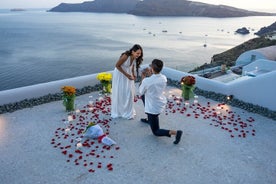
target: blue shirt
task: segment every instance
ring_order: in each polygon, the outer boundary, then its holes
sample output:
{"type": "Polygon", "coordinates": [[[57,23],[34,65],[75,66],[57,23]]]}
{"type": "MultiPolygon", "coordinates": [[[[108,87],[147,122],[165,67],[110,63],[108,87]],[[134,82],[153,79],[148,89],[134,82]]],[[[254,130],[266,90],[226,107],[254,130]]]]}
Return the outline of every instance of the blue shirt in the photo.
{"type": "Polygon", "coordinates": [[[166,87],[167,83],[167,79],[165,75],[161,74],[153,74],[153,75],[147,78],[144,78],[139,88],[139,92],[142,96],[144,93],[145,97],[145,113],[154,114],[160,114],[164,109],[166,105],[167,101],[167,100],[164,94],[163,93],[166,87]]]}

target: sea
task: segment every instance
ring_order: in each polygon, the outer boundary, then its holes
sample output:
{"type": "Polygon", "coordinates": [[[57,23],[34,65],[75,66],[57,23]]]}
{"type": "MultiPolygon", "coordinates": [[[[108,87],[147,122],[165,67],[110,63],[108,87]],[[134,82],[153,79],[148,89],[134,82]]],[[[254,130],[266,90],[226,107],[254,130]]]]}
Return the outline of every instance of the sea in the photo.
{"type": "Polygon", "coordinates": [[[24,11],[13,11],[0,9],[0,91],[31,85],[107,71],[113,70],[116,63],[119,57],[124,51],[128,50],[135,44],[139,44],[143,47],[144,55],[144,59],[143,64],[148,64],[155,58],[163,60],[166,66],[182,71],[187,72],[198,66],[210,62],[213,55],[221,53],[255,37],[254,33],[263,27],[268,26],[275,22],[275,16],[266,16],[231,18],[183,17],[152,17],[136,16],[128,14],[96,13],[88,13],[72,12],[68,13],[48,12],[47,9],[32,9],[24,11]],[[243,27],[250,29],[250,34],[245,35],[235,34],[236,30],[243,27]]]}

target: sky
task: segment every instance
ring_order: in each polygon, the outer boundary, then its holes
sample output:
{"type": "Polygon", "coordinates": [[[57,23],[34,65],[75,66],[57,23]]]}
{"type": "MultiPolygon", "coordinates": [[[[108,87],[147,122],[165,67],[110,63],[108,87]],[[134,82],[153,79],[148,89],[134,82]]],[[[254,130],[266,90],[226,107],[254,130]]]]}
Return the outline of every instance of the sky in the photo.
{"type": "MultiPolygon", "coordinates": [[[[232,6],[238,8],[240,8],[250,10],[269,10],[269,12],[271,12],[276,13],[276,0],[193,0],[196,1],[212,4],[216,4],[216,5],[220,4],[232,6]]],[[[22,8],[52,8],[58,5],[63,2],[66,3],[81,3],[85,1],[90,1],[88,0],[0,0],[0,9],[22,8]]]]}

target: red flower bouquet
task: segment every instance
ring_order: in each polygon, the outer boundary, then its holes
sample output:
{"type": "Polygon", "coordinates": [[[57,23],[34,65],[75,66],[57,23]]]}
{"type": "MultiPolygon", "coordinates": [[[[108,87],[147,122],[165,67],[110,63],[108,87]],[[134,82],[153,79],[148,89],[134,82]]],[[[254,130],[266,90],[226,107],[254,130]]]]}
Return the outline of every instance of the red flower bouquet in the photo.
{"type": "Polygon", "coordinates": [[[196,82],[196,81],[195,77],[191,76],[185,76],[183,78],[182,76],[180,83],[181,83],[182,93],[182,97],[186,100],[190,100],[188,99],[193,98],[194,94],[193,92],[194,86],[196,82]]]}
{"type": "Polygon", "coordinates": [[[181,85],[186,85],[190,86],[195,84],[196,82],[195,77],[191,76],[185,76],[184,78],[183,76],[180,82],[181,82],[181,85]]]}

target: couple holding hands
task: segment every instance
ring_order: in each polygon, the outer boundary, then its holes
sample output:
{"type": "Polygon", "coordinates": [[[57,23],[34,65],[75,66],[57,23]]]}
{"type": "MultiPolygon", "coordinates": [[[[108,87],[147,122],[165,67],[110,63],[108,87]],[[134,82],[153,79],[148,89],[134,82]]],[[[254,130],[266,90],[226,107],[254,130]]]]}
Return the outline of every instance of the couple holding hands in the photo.
{"type": "MultiPolygon", "coordinates": [[[[135,72],[135,68],[138,76],[139,68],[143,60],[143,50],[141,46],[136,43],[132,48],[122,53],[119,59],[116,64],[113,74],[112,85],[111,108],[111,117],[116,118],[123,117],[121,118],[133,119],[135,115],[134,103],[135,89],[135,84],[134,84],[136,77],[135,72]]],[[[154,59],[150,65],[150,68],[147,68],[142,71],[141,76],[142,81],[139,87],[139,92],[141,95],[145,108],[145,113],[147,114],[147,118],[143,119],[142,117],[141,121],[150,125],[152,132],[155,136],[166,136],[168,137],[175,136],[174,144],[178,144],[181,140],[182,132],[181,130],[173,130],[161,129],[159,126],[159,114],[163,111],[165,107],[167,102],[166,98],[163,93],[166,87],[167,81],[166,76],[160,73],[163,68],[163,61],[158,59],[154,59]]]]}

